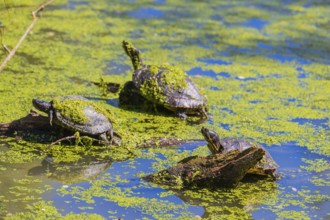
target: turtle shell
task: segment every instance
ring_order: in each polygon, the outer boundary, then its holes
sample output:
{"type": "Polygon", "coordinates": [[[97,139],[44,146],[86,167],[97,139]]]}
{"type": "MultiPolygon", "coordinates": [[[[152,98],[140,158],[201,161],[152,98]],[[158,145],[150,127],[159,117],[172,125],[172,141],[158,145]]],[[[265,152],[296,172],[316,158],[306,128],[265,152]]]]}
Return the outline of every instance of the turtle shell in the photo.
{"type": "MultiPolygon", "coordinates": [[[[269,153],[265,150],[265,154],[263,158],[257,163],[255,167],[251,168],[248,172],[248,173],[261,175],[272,175],[279,166],[278,165],[273,159],[269,153]]],[[[227,137],[225,138],[221,138],[220,141],[221,144],[224,148],[222,152],[226,153],[226,152],[237,149],[241,151],[251,147],[256,146],[260,148],[264,148],[258,144],[244,139],[232,137],[227,137]]]]}
{"type": "Polygon", "coordinates": [[[160,105],[162,105],[170,110],[175,111],[179,109],[183,109],[188,113],[196,113],[196,111],[206,106],[206,98],[199,91],[197,87],[190,79],[186,73],[179,68],[168,65],[144,65],[143,67],[135,71],[133,75],[133,81],[135,85],[139,90],[142,96],[151,101],[160,105]]]}
{"type": "Polygon", "coordinates": [[[102,113],[96,110],[93,106],[89,101],[82,97],[63,97],[65,98],[53,99],[52,103],[54,110],[55,122],[60,125],[68,129],[91,135],[98,135],[106,132],[112,129],[112,125],[108,118],[102,113]]]}

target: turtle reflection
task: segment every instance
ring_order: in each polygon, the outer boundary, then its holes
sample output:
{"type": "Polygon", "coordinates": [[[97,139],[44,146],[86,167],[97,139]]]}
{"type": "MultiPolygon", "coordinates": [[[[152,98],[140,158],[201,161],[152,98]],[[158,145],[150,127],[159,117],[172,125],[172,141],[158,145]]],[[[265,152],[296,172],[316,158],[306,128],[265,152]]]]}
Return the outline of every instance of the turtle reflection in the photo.
{"type": "Polygon", "coordinates": [[[173,190],[174,194],[191,205],[202,206],[205,208],[205,212],[201,218],[214,219],[218,219],[220,215],[222,219],[230,219],[235,218],[248,219],[252,219],[252,212],[259,209],[262,204],[272,203],[277,197],[279,193],[277,189],[277,183],[272,181],[266,181],[252,175],[244,178],[243,180],[237,188],[229,189],[217,188],[219,189],[211,188],[192,189],[186,190],[173,190]]]}
{"type": "Polygon", "coordinates": [[[47,175],[48,178],[53,180],[58,181],[64,184],[71,184],[88,181],[95,179],[111,166],[113,160],[110,158],[102,158],[102,159],[90,156],[85,156],[78,160],[74,162],[56,162],[54,158],[50,156],[48,156],[41,162],[41,166],[33,167],[35,168],[30,169],[28,173],[33,176],[38,175],[47,175]]]}

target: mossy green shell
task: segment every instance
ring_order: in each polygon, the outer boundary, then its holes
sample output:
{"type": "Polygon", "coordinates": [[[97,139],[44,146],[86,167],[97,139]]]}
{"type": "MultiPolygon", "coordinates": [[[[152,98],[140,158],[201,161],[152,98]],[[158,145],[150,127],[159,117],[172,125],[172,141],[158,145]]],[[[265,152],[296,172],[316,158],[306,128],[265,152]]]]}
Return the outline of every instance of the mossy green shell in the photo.
{"type": "Polygon", "coordinates": [[[112,125],[108,118],[102,113],[96,110],[92,103],[86,99],[82,97],[76,96],[72,97],[67,97],[58,98],[53,100],[54,114],[56,119],[55,122],[60,125],[68,129],[91,135],[98,135],[106,132],[112,129],[112,125]]]}
{"type": "Polygon", "coordinates": [[[195,109],[199,109],[206,105],[206,99],[199,91],[197,87],[190,79],[186,73],[179,68],[168,65],[146,65],[135,71],[133,77],[133,81],[135,85],[140,91],[141,95],[150,101],[154,102],[174,111],[179,108],[184,109],[189,109],[192,111],[195,109]]]}

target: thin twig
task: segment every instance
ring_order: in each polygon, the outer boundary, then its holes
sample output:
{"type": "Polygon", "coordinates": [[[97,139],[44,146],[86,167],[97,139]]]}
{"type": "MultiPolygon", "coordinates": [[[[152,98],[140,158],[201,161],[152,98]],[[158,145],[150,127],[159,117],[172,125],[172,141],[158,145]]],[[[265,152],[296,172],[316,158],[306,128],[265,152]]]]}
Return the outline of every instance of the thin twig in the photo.
{"type": "Polygon", "coordinates": [[[73,136],[68,136],[57,140],[54,142],[53,142],[44,149],[41,153],[41,155],[42,155],[50,149],[51,147],[52,146],[56,144],[61,142],[62,141],[66,140],[77,139],[77,136],[75,135],[71,135],[73,136]]]}
{"type": "Polygon", "coordinates": [[[32,15],[33,19],[31,23],[27,29],[13,49],[10,52],[6,58],[0,66],[0,72],[3,70],[9,60],[13,57],[16,52],[16,51],[24,40],[35,24],[38,19],[38,15],[46,6],[55,1],[56,0],[48,0],[48,1],[40,5],[36,10],[32,11],[32,15]]]}
{"type": "Polygon", "coordinates": [[[7,45],[3,44],[2,45],[4,50],[9,54],[11,52],[7,45]]]}

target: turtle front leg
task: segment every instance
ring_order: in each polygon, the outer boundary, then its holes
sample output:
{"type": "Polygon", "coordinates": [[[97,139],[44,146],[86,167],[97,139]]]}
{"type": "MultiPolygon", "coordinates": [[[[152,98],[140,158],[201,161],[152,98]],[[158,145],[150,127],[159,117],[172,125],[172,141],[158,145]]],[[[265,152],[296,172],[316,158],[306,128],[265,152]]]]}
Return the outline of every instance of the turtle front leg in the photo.
{"type": "Polygon", "coordinates": [[[48,113],[48,115],[50,120],[50,124],[52,127],[53,117],[53,111],[51,108],[48,113]]]}
{"type": "Polygon", "coordinates": [[[121,144],[121,138],[116,132],[116,138],[113,132],[113,130],[108,130],[108,131],[100,135],[101,140],[107,143],[107,145],[113,145],[120,146],[121,144]],[[109,135],[109,140],[108,138],[109,135]]]}
{"type": "Polygon", "coordinates": [[[184,120],[188,118],[187,114],[182,110],[178,110],[178,112],[177,110],[175,114],[179,117],[179,118],[184,119],[184,120]]]}

